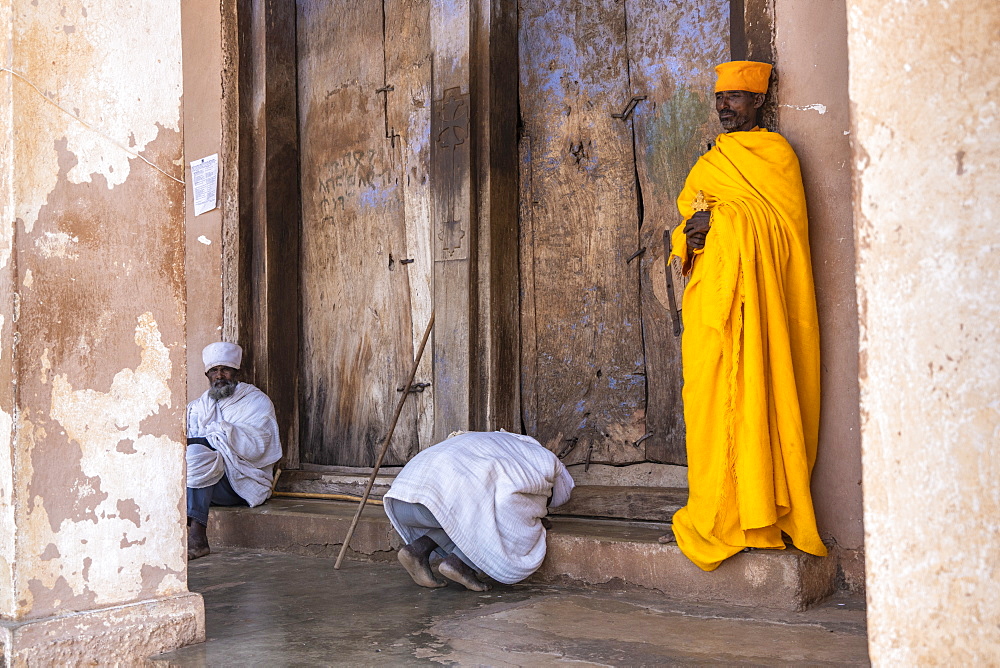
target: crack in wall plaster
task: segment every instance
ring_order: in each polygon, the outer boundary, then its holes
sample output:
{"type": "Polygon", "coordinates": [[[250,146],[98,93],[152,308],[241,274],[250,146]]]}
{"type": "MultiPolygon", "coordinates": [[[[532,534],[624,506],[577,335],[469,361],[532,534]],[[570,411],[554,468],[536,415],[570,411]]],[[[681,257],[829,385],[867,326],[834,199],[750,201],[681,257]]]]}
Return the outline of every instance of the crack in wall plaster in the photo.
{"type": "MultiPolygon", "coordinates": [[[[151,312],[138,316],[134,342],[141,348],[141,361],[135,370],[124,368],[116,374],[108,392],[73,388],[64,373],[52,377],[51,416],[66,432],[66,440],[81,448],[80,470],[89,482],[98,485],[102,498],[93,508],[62,519],[53,531],[45,498],[37,495],[30,501],[23,550],[38,555],[49,543],[57,546],[61,558],[34,564],[31,572],[18,576],[25,585],[21,595],[31,598],[41,590],[67,586],[74,596],[91,595],[95,604],[119,603],[139,595],[145,587],[156,585],[158,596],[186,592],[184,577],[185,562],[178,529],[183,523],[179,502],[184,475],[184,447],[169,437],[141,433],[142,421],[173,403],[169,383],[173,365],[151,312]],[[171,481],[178,494],[149,494],[149,485],[171,481]],[[97,554],[116,555],[88,563],[88,556],[97,554]],[[150,568],[157,570],[158,583],[149,583],[150,568]],[[123,452],[116,446],[125,439],[133,445],[123,452]],[[147,562],[152,554],[162,558],[155,565],[147,562]]],[[[25,440],[40,438],[26,419],[25,440]]],[[[64,505],[67,490],[54,490],[64,505]]],[[[89,492],[79,487],[68,492],[77,495],[89,492]]],[[[30,600],[21,605],[30,609],[30,600]]]]}
{"type": "MultiPolygon", "coordinates": [[[[0,67],[0,72],[5,72],[26,84],[36,91],[42,98],[73,119],[93,132],[103,137],[121,150],[133,157],[142,161],[158,172],[179,183],[184,184],[184,180],[177,178],[140,154],[131,150],[117,141],[111,136],[68,110],[49,97],[36,86],[33,82],[23,75],[9,68],[0,67]]],[[[175,166],[178,161],[174,161],[175,166]]]]}

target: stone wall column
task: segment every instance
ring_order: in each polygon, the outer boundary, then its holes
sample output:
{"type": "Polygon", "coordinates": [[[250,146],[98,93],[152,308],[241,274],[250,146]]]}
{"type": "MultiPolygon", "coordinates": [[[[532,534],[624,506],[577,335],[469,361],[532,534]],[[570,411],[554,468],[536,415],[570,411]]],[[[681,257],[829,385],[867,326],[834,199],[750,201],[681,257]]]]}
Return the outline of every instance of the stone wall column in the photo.
{"type": "Polygon", "coordinates": [[[861,424],[870,655],[874,665],[993,665],[998,661],[1000,604],[1000,399],[1000,180],[996,175],[1000,151],[1000,53],[994,44],[1000,31],[1000,5],[982,0],[924,3],[887,3],[876,0],[848,0],[848,17],[860,333],[861,424]]]}
{"type": "Polygon", "coordinates": [[[202,597],[187,591],[184,494],[185,318],[183,154],[181,140],[181,24],[178,3],[138,0],[127,5],[96,0],[54,4],[15,0],[0,6],[0,28],[6,48],[0,62],[0,400],[0,647],[7,665],[134,664],[149,655],[205,639],[202,597]]]}

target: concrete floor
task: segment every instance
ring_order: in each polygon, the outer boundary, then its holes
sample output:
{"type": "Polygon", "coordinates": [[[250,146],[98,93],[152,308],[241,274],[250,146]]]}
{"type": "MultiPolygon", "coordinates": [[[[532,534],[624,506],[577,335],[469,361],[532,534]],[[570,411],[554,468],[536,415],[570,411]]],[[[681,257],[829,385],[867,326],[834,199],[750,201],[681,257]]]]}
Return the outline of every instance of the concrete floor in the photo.
{"type": "Polygon", "coordinates": [[[564,663],[595,665],[731,664],[750,665],[868,665],[864,605],[859,597],[838,596],[804,613],[772,612],[759,609],[700,605],[669,600],[660,595],[584,590],[533,584],[499,585],[487,593],[471,593],[453,584],[437,591],[420,588],[395,564],[348,562],[337,572],[329,558],[229,549],[190,563],[189,588],[205,596],[208,642],[154,657],[160,666],[285,666],[450,664],[455,665],[536,666],[564,663]]]}

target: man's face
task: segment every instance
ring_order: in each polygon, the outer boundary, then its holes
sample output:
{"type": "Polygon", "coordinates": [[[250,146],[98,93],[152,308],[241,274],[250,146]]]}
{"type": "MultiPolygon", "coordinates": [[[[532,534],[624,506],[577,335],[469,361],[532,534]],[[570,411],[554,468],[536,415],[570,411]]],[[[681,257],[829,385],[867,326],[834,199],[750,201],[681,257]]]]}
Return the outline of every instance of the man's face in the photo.
{"type": "Polygon", "coordinates": [[[232,368],[220,365],[210,368],[206,373],[210,386],[209,393],[210,397],[217,401],[232,395],[236,388],[238,371],[232,368]]]}
{"type": "Polygon", "coordinates": [[[737,90],[735,91],[721,91],[716,93],[716,108],[721,123],[725,132],[747,131],[751,130],[757,125],[757,110],[762,106],[764,99],[764,94],[737,90]]]}

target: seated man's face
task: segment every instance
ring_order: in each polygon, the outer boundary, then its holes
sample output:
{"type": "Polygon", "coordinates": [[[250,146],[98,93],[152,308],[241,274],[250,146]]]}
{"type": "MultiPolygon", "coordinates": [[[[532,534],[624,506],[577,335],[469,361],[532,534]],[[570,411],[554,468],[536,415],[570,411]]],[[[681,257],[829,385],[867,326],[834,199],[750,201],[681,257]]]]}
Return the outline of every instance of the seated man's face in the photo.
{"type": "Polygon", "coordinates": [[[747,91],[734,90],[716,92],[716,107],[722,127],[727,132],[752,130],[756,124],[757,110],[762,106],[764,99],[764,94],[757,94],[747,91]]]}
{"type": "Polygon", "coordinates": [[[207,371],[206,375],[210,383],[209,396],[216,401],[231,396],[236,389],[238,370],[224,366],[215,366],[207,371]]]}

